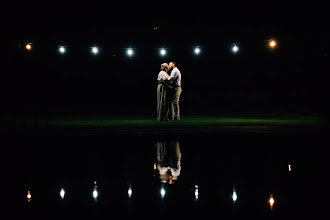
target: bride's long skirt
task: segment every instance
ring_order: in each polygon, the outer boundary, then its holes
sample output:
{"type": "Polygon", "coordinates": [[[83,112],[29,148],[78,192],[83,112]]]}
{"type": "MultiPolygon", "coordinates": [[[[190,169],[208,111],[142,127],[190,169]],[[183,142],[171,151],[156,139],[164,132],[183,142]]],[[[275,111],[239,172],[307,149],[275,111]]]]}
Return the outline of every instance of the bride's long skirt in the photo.
{"type": "Polygon", "coordinates": [[[159,84],[157,88],[157,119],[160,121],[165,121],[167,114],[167,109],[166,96],[166,92],[167,92],[164,85],[160,84],[159,84]]]}

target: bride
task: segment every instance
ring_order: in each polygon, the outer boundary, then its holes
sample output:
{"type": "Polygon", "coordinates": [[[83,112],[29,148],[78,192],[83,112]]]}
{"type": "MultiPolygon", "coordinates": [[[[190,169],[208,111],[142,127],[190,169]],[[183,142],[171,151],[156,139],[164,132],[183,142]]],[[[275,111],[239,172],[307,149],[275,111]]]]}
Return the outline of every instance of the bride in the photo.
{"type": "Polygon", "coordinates": [[[167,72],[169,69],[169,67],[167,63],[163,63],[162,65],[161,63],[161,71],[159,72],[157,80],[158,80],[157,95],[157,119],[160,121],[165,121],[169,112],[169,97],[166,96],[170,96],[170,91],[173,87],[168,84],[168,82],[169,76],[167,72]]]}

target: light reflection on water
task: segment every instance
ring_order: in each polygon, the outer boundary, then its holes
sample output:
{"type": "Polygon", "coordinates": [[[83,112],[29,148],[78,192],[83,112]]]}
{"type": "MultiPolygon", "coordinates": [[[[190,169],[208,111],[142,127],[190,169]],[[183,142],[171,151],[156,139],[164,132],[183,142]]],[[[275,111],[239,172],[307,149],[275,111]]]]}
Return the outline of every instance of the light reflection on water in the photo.
{"type": "MultiPolygon", "coordinates": [[[[246,145],[246,139],[237,141],[214,138],[212,139],[195,138],[188,139],[181,138],[172,140],[142,139],[121,140],[119,145],[114,141],[109,141],[107,148],[97,147],[93,148],[89,146],[96,146],[97,140],[85,141],[70,140],[62,147],[66,149],[63,159],[59,163],[55,152],[64,152],[58,144],[49,144],[49,148],[45,149],[42,145],[27,150],[31,155],[27,161],[22,155],[16,163],[27,165],[17,172],[19,185],[26,196],[30,194],[29,204],[34,204],[28,209],[31,211],[45,208],[45,204],[50,204],[60,210],[64,207],[67,212],[82,206],[87,210],[91,207],[105,208],[111,206],[114,210],[124,208],[131,210],[127,213],[139,213],[149,208],[157,210],[180,209],[203,213],[207,211],[211,213],[220,210],[224,213],[244,214],[248,209],[250,213],[267,213],[267,210],[278,215],[282,213],[293,215],[303,204],[300,195],[301,191],[307,183],[301,181],[303,173],[304,159],[307,154],[295,154],[296,149],[280,148],[274,150],[278,143],[270,143],[267,149],[257,147],[264,146],[265,140],[258,140],[254,142],[254,148],[239,148],[246,145]],[[80,147],[67,148],[75,144],[80,147]],[[152,166],[152,173],[148,172],[152,166]],[[154,177],[150,183],[150,176],[154,177]],[[57,199],[62,202],[58,204],[57,199]]],[[[289,142],[288,146],[293,144],[289,142]]]]}

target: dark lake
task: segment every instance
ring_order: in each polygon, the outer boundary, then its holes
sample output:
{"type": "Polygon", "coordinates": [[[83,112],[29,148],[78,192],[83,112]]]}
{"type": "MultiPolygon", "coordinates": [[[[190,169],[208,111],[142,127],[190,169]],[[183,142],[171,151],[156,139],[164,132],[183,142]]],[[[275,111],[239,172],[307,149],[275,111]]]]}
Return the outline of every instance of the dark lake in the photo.
{"type": "Polygon", "coordinates": [[[302,135],[296,136],[247,133],[233,134],[200,134],[149,136],[86,136],[64,137],[9,137],[2,149],[5,165],[3,182],[6,187],[4,191],[10,192],[7,202],[16,216],[47,219],[51,217],[70,218],[76,219],[88,216],[98,219],[143,217],[159,219],[212,218],[230,218],[250,216],[268,218],[300,217],[320,215],[326,206],[326,200],[322,192],[328,190],[326,183],[327,159],[326,148],[329,144],[326,137],[322,135],[302,135]],[[31,195],[31,201],[27,197],[29,190],[31,195]],[[273,206],[269,205],[272,197],[274,202],[273,206]]]}

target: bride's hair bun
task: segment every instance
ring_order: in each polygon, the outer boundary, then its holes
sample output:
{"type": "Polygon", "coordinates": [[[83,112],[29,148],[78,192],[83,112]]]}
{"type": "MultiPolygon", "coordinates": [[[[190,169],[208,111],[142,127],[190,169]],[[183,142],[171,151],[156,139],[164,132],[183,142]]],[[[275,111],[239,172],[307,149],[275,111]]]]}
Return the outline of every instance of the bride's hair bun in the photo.
{"type": "Polygon", "coordinates": [[[165,71],[169,69],[168,66],[168,64],[167,63],[163,63],[162,65],[161,63],[161,68],[159,68],[163,71],[165,71]]]}

